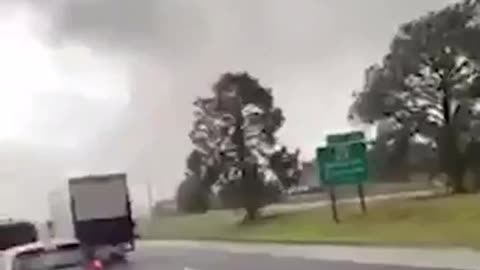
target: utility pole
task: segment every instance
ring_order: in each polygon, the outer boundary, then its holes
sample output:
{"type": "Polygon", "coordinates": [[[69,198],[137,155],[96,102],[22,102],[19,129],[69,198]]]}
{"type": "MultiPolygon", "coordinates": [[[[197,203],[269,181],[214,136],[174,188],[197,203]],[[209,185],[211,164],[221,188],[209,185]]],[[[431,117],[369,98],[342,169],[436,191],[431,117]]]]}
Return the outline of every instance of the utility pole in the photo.
{"type": "Polygon", "coordinates": [[[149,179],[146,186],[147,190],[147,199],[148,209],[148,213],[150,217],[153,215],[154,202],[153,201],[153,192],[151,182],[149,179]]]}

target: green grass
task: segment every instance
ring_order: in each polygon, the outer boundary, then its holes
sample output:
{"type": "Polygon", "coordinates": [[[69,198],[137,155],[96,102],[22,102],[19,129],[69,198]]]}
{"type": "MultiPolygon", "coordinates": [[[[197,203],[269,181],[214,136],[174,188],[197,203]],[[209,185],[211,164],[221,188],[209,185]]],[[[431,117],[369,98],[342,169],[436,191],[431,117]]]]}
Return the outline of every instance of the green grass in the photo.
{"type": "Polygon", "coordinates": [[[396,200],[378,202],[369,204],[369,212],[366,216],[361,214],[358,205],[343,205],[339,207],[341,224],[335,224],[331,219],[330,208],[322,208],[264,218],[248,225],[240,224],[241,216],[229,211],[216,211],[201,215],[166,217],[160,217],[152,222],[146,229],[145,236],[154,239],[202,239],[240,241],[266,241],[318,243],[323,242],[370,244],[465,246],[480,248],[480,196],[468,195],[443,198],[396,200]]]}

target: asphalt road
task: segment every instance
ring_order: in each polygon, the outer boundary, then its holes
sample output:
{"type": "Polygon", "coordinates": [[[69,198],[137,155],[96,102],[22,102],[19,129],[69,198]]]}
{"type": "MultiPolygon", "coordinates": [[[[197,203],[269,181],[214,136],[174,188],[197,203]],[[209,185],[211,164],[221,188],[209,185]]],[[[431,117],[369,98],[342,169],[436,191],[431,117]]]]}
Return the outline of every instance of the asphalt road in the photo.
{"type": "Polygon", "coordinates": [[[133,269],[144,270],[248,270],[253,269],[264,270],[305,270],[309,269],[324,270],[440,270],[440,268],[420,268],[399,266],[372,264],[361,264],[345,261],[330,261],[295,257],[281,256],[273,256],[267,253],[251,252],[239,252],[215,249],[165,246],[149,246],[140,248],[131,254],[128,265],[120,268],[127,270],[133,269]]]}

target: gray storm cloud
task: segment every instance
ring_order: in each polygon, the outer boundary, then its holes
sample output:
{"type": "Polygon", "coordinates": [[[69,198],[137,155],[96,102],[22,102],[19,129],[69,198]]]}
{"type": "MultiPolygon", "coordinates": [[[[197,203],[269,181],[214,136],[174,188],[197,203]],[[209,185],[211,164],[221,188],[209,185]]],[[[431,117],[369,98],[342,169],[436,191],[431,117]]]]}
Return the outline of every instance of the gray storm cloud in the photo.
{"type": "MultiPolygon", "coordinates": [[[[351,0],[330,0],[326,1],[310,0],[297,1],[275,0],[247,0],[243,1],[227,0],[165,0],[161,1],[151,0],[134,1],[128,0],[62,0],[53,9],[52,39],[60,41],[77,40],[100,50],[121,52],[128,59],[135,59],[131,67],[131,105],[128,118],[115,131],[107,136],[111,147],[99,147],[106,155],[114,149],[125,148],[121,154],[140,178],[156,181],[162,195],[172,192],[172,183],[177,182],[182,174],[184,156],[190,147],[186,136],[191,121],[191,102],[195,96],[209,92],[208,88],[218,74],[228,69],[237,70],[249,70],[271,85],[287,84],[298,79],[298,74],[306,73],[311,77],[321,77],[334,72],[334,78],[341,80],[342,67],[352,58],[364,55],[381,56],[399,21],[408,20],[442,4],[440,0],[427,0],[417,1],[415,7],[401,1],[372,0],[367,2],[351,0]]],[[[295,111],[304,99],[310,96],[320,101],[336,95],[330,91],[343,91],[347,93],[352,89],[322,89],[320,85],[317,89],[277,89],[279,100],[285,108],[290,121],[301,122],[303,116],[296,116],[295,111]],[[297,92],[299,102],[284,102],[295,96],[290,92],[297,92]],[[288,98],[281,100],[282,94],[288,98]]],[[[287,135],[293,142],[301,140],[302,127],[293,125],[294,131],[287,135]]],[[[340,110],[337,118],[322,120],[326,122],[343,122],[345,109],[340,110]]],[[[347,99],[342,106],[349,105],[347,99]]],[[[49,5],[45,4],[41,8],[45,9],[49,5]]]]}

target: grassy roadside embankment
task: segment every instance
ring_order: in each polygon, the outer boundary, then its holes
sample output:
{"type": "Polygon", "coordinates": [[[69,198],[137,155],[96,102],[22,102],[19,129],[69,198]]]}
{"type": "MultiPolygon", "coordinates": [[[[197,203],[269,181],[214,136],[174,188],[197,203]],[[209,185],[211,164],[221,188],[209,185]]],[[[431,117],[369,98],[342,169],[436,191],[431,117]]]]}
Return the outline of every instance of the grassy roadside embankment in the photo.
{"type": "Polygon", "coordinates": [[[263,218],[252,224],[238,224],[242,216],[230,211],[213,211],[203,215],[175,216],[164,216],[151,221],[143,233],[145,239],[177,239],[200,240],[255,241],[262,241],[302,243],[330,243],[404,245],[416,245],[464,246],[480,248],[480,196],[470,195],[440,198],[420,199],[403,199],[373,202],[369,204],[369,212],[367,216],[362,215],[357,204],[341,205],[339,210],[342,223],[337,225],[332,221],[329,207],[324,207],[263,218]]]}

